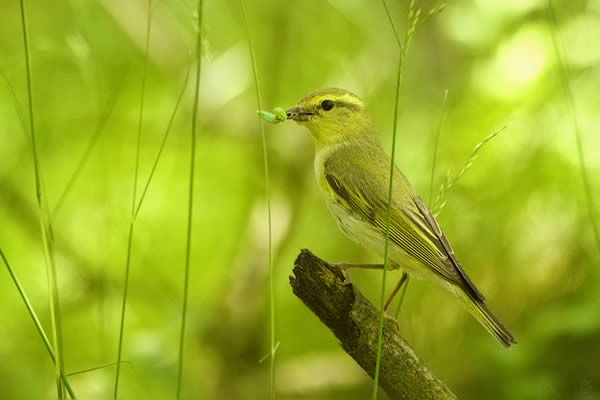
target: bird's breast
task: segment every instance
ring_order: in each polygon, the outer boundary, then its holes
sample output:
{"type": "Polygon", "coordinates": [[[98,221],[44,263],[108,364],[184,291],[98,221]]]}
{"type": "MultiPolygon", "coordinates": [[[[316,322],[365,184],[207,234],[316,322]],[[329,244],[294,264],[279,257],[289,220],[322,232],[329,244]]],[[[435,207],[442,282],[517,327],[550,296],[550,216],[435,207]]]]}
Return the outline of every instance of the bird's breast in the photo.
{"type": "Polygon", "coordinates": [[[326,179],[325,174],[325,165],[329,157],[333,152],[337,150],[340,145],[333,145],[331,146],[327,146],[316,150],[315,154],[314,165],[314,169],[316,181],[318,185],[326,200],[330,200],[335,199],[334,194],[326,179]]]}

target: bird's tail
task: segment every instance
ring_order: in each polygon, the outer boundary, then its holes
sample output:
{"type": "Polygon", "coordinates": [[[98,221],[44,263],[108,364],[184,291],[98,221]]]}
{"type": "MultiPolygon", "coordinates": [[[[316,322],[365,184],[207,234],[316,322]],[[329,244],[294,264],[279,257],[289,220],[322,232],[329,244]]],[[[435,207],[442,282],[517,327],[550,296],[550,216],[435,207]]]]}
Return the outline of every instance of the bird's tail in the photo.
{"type": "Polygon", "coordinates": [[[461,301],[465,307],[482,326],[503,345],[507,348],[510,348],[512,344],[516,344],[517,342],[511,334],[499,321],[488,308],[483,301],[474,298],[460,288],[452,285],[452,289],[456,295],[461,301]]]}

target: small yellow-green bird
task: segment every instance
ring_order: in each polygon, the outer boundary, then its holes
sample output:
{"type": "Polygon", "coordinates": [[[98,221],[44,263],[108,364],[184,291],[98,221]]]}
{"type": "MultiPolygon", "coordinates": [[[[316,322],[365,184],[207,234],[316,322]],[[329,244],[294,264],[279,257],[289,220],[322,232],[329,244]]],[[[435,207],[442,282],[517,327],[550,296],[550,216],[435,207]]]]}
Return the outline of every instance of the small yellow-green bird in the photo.
{"type": "MultiPolygon", "coordinates": [[[[286,112],[287,118],[307,127],[313,135],[316,151],[314,164],[316,179],[329,209],[343,232],[357,243],[380,254],[384,254],[390,167],[390,160],[380,143],[376,130],[365,105],[357,96],[345,90],[330,88],[315,91],[299,100],[295,106],[286,112]]],[[[431,280],[450,290],[485,329],[507,348],[516,343],[515,339],[486,306],[484,297],[468,276],[457,259],[451,246],[436,220],[419,196],[414,191],[405,176],[395,167],[392,191],[391,216],[388,253],[391,266],[405,271],[397,288],[403,283],[407,272],[415,276],[431,280]]],[[[383,268],[383,265],[362,265],[340,264],[341,267],[383,268]]]]}

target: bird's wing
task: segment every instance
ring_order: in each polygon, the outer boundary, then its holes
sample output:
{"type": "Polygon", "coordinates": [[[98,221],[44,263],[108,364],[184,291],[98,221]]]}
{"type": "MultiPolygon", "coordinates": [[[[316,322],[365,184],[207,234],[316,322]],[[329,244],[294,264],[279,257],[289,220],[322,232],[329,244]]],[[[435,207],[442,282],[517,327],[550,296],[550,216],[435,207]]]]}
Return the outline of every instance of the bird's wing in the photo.
{"type": "MultiPolygon", "coordinates": [[[[401,200],[402,192],[395,190],[392,201],[390,228],[390,240],[442,278],[463,288],[479,298],[483,298],[468,277],[458,262],[447,239],[433,216],[419,197],[414,195],[401,200]]],[[[387,199],[388,187],[381,180],[369,174],[365,168],[354,169],[351,173],[332,166],[324,170],[325,178],[330,188],[339,196],[339,202],[353,215],[371,224],[384,236],[386,231],[387,205],[387,199]]],[[[397,179],[404,180],[400,184],[409,184],[398,170],[397,179]]]]}
{"type": "Polygon", "coordinates": [[[424,221],[430,229],[435,235],[438,240],[433,242],[437,246],[441,245],[446,256],[443,260],[444,263],[455,268],[464,282],[466,290],[477,299],[481,301],[485,300],[483,294],[479,291],[463,269],[461,264],[459,263],[449,242],[438,223],[425,204],[419,196],[413,193],[413,200],[419,212],[416,217],[412,217],[418,221],[424,221]]]}

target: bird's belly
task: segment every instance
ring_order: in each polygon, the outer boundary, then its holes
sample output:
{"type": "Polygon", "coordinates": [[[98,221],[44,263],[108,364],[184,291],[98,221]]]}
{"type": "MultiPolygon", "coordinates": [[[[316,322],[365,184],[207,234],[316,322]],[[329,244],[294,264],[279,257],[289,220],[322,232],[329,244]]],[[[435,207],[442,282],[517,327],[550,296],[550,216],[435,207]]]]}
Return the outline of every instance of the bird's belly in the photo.
{"type": "MultiPolygon", "coordinates": [[[[351,214],[341,205],[334,201],[327,199],[327,205],[330,211],[336,220],[338,226],[346,235],[358,244],[377,253],[383,258],[385,249],[385,236],[369,223],[351,214]]],[[[392,268],[402,268],[416,277],[430,278],[427,276],[422,276],[426,269],[422,266],[420,262],[405,252],[401,247],[390,241],[388,248],[389,258],[392,268]]]]}

